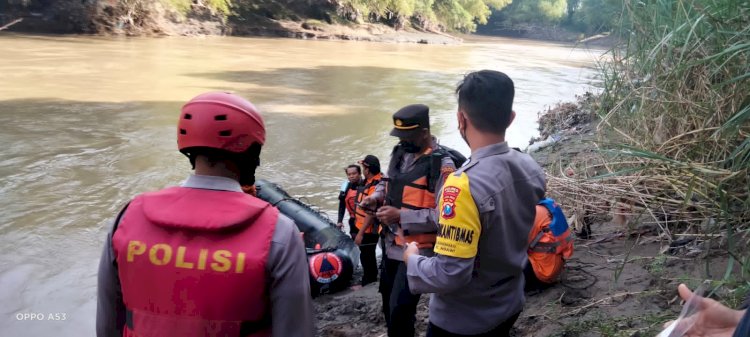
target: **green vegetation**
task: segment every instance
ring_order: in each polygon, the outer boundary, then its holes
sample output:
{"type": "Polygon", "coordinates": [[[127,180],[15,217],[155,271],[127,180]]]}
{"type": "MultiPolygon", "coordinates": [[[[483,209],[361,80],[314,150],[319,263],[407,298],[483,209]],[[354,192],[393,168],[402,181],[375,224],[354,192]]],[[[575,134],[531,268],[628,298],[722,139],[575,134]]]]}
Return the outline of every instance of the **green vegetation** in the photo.
{"type": "MultiPolygon", "coordinates": [[[[728,254],[728,264],[720,283],[724,293],[718,295],[734,305],[750,289],[750,255],[747,248],[750,241],[750,68],[750,3],[730,0],[650,1],[624,0],[624,14],[611,23],[625,44],[611,50],[608,61],[602,67],[604,89],[599,104],[601,139],[598,143],[603,155],[601,167],[607,169],[588,181],[596,183],[601,200],[616,201],[619,208],[625,208],[639,224],[650,223],[670,242],[677,242],[703,257],[717,249],[728,254]]],[[[657,275],[662,268],[659,259],[647,268],[657,275]]],[[[705,276],[710,275],[707,261],[705,276]]]]}
{"type": "MultiPolygon", "coordinates": [[[[299,3],[291,1],[260,0],[256,1],[240,0],[163,0],[165,5],[184,16],[202,9],[208,9],[211,14],[239,22],[246,22],[254,17],[260,17],[272,19],[286,19],[299,20],[303,18],[323,20],[329,22],[339,22],[343,19],[358,23],[371,22],[379,22],[391,25],[398,29],[410,26],[428,30],[473,32],[478,24],[485,24],[493,9],[500,9],[510,4],[512,0],[351,0],[313,1],[306,3],[299,3]]],[[[118,0],[122,3],[139,2],[141,0],[118,0]]]]}
{"type": "Polygon", "coordinates": [[[0,11],[19,14],[32,11],[62,14],[59,18],[75,25],[82,31],[99,30],[124,30],[134,34],[144,30],[159,30],[159,21],[166,17],[199,17],[235,23],[239,25],[248,24],[252,25],[264,20],[288,19],[301,22],[307,19],[324,21],[328,23],[383,23],[398,29],[409,27],[430,31],[473,32],[481,25],[541,28],[558,25],[573,30],[590,33],[609,30],[612,16],[622,11],[622,0],[311,0],[304,2],[289,0],[128,0],[69,2],[52,3],[41,0],[0,0],[0,11]]]}
{"type": "Polygon", "coordinates": [[[665,269],[667,259],[665,255],[658,255],[648,263],[645,267],[646,270],[653,275],[657,276],[661,276],[665,269]]]}
{"type": "Polygon", "coordinates": [[[700,224],[705,233],[724,231],[729,239],[730,249],[735,233],[748,231],[750,222],[750,107],[750,68],[748,64],[750,53],[750,3],[727,0],[706,0],[678,1],[658,0],[654,1],[625,1],[624,19],[619,28],[627,44],[624,48],[612,49],[612,61],[603,70],[605,82],[601,117],[605,126],[620,139],[617,145],[609,146],[615,172],[635,173],[631,169],[636,168],[641,179],[637,185],[648,185],[649,195],[657,197],[650,200],[633,200],[640,203],[648,201],[650,207],[660,207],[669,211],[671,220],[663,229],[667,230],[679,221],[700,224]]]}
{"type": "Polygon", "coordinates": [[[369,20],[390,23],[398,28],[404,26],[409,22],[420,28],[454,31],[473,32],[478,24],[485,24],[493,9],[498,10],[510,4],[512,0],[338,0],[336,4],[338,12],[344,16],[359,21],[369,20]]]}
{"type": "Polygon", "coordinates": [[[619,18],[623,8],[624,0],[513,0],[512,4],[493,14],[486,27],[482,30],[487,32],[498,31],[538,30],[551,29],[560,29],[588,34],[594,34],[611,31],[615,18],[619,18]]]}
{"type": "Polygon", "coordinates": [[[196,0],[198,1],[190,0],[164,0],[167,5],[183,15],[186,15],[192,11],[193,6],[205,8],[215,14],[224,15],[230,14],[230,8],[232,4],[231,0],[196,0]]]}
{"type": "Polygon", "coordinates": [[[662,328],[663,323],[673,318],[669,312],[662,312],[658,313],[626,317],[609,316],[602,314],[596,314],[592,319],[581,319],[569,324],[563,325],[560,329],[560,331],[552,336],[556,337],[565,337],[588,336],[592,333],[606,337],[624,337],[640,335],[647,336],[653,336],[659,333],[662,328]]]}

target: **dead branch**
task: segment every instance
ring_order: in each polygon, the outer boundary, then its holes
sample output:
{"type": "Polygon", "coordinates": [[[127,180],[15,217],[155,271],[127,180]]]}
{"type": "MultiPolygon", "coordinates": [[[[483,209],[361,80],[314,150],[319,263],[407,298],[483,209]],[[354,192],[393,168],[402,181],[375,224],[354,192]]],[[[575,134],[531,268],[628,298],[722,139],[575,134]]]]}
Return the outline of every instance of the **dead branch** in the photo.
{"type": "Polygon", "coordinates": [[[0,26],[0,31],[4,30],[24,20],[21,18],[19,18],[15,20],[1,27],[0,26]]]}

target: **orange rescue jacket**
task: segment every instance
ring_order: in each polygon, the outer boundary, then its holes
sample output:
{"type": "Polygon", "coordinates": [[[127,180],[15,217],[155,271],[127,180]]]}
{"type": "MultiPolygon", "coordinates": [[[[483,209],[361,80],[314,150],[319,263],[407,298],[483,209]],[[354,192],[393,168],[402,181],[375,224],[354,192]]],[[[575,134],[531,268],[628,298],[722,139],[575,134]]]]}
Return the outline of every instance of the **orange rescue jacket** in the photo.
{"type": "Polygon", "coordinates": [[[562,272],[565,260],[571,256],[573,252],[573,245],[569,227],[560,236],[555,236],[550,229],[550,225],[553,220],[553,216],[549,209],[542,205],[536,205],[536,216],[533,227],[528,236],[529,247],[528,252],[528,257],[535,274],[540,281],[547,283],[554,283],[562,272]]]}

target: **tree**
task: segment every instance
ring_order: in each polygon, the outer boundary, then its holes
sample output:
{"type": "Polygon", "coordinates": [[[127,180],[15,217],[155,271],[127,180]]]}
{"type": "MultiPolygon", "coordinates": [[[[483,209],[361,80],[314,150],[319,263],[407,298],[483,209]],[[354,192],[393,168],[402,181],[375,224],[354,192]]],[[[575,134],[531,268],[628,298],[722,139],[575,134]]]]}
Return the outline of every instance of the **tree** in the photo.
{"type": "Polygon", "coordinates": [[[580,14],[577,19],[584,28],[587,33],[592,34],[609,31],[611,30],[614,23],[622,13],[623,5],[624,0],[581,0],[580,14]]]}
{"type": "Polygon", "coordinates": [[[388,20],[389,24],[394,21],[403,22],[408,18],[425,28],[429,26],[439,26],[446,30],[451,30],[467,32],[473,32],[476,28],[477,23],[485,24],[493,9],[498,10],[510,4],[512,0],[340,0],[337,4],[339,8],[350,8],[359,13],[363,17],[373,17],[377,20],[388,20]]]}

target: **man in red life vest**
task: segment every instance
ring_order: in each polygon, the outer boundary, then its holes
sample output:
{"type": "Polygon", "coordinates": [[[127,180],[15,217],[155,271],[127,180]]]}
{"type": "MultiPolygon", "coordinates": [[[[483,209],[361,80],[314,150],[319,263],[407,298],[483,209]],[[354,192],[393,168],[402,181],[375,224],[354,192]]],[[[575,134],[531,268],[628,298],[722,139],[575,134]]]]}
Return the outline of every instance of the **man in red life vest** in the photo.
{"type": "Polygon", "coordinates": [[[314,331],[305,249],[294,223],[269,204],[242,191],[241,186],[253,185],[261,148],[265,141],[265,129],[262,117],[251,103],[236,95],[219,92],[198,95],[182,107],[177,133],[178,149],[189,158],[196,172],[180,186],[138,195],[120,212],[106,241],[99,268],[97,318],[97,336],[159,336],[312,336],[314,331]]]}

